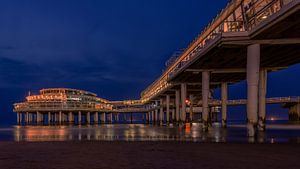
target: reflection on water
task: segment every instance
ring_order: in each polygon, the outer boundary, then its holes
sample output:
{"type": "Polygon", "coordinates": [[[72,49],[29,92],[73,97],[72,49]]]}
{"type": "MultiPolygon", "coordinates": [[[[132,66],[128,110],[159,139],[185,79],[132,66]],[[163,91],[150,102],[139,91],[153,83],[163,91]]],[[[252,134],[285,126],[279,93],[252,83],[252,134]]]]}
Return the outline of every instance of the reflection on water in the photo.
{"type": "Polygon", "coordinates": [[[266,142],[270,143],[283,142],[295,142],[300,143],[300,126],[294,127],[291,129],[286,128],[282,129],[274,128],[268,128],[267,132],[263,133],[258,133],[257,137],[249,139],[246,135],[246,130],[244,126],[239,125],[231,126],[226,129],[221,128],[219,124],[214,124],[207,133],[202,132],[201,124],[188,124],[184,127],[172,126],[157,126],[137,124],[115,124],[111,125],[83,126],[16,126],[12,129],[0,130],[0,140],[29,141],[66,141],[77,140],[81,141],[92,140],[115,141],[115,140],[132,141],[184,141],[207,142],[258,142],[262,143],[266,142]]]}

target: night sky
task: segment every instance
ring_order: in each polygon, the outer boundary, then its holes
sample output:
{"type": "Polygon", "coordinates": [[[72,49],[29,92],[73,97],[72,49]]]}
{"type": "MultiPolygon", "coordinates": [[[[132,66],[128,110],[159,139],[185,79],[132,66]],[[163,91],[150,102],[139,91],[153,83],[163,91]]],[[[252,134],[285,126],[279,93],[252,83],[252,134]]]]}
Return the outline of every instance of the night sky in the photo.
{"type": "MultiPolygon", "coordinates": [[[[53,87],[63,87],[83,89],[96,93],[101,97],[111,100],[134,99],[139,99],[140,93],[161,74],[165,66],[165,62],[175,51],[185,48],[217,13],[226,5],[227,0],[209,1],[193,0],[150,0],[146,1],[138,0],[42,0],[0,0],[0,7],[0,125],[11,124],[15,123],[15,115],[12,111],[12,104],[24,100],[29,91],[37,95],[39,89],[53,87]]],[[[293,96],[300,95],[300,81],[299,77],[300,65],[296,65],[286,70],[269,74],[268,89],[268,97],[281,96],[293,96]]],[[[246,98],[246,84],[243,82],[230,87],[229,99],[246,98]]],[[[230,109],[229,119],[244,118],[245,112],[244,107],[230,109]]],[[[286,115],[286,111],[278,106],[268,106],[269,113],[286,115]]],[[[220,95],[217,90],[216,96],[220,95]]]]}

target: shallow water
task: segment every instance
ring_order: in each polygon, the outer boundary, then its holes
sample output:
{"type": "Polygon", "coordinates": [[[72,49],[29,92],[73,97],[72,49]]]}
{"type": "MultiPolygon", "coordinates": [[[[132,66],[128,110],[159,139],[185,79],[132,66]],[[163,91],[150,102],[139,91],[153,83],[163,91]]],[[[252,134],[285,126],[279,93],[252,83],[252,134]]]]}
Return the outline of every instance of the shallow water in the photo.
{"type": "Polygon", "coordinates": [[[8,128],[0,128],[0,141],[86,141],[90,140],[93,141],[97,140],[102,141],[183,141],[206,142],[231,142],[246,143],[250,142],[269,143],[287,143],[291,142],[296,143],[300,143],[300,125],[272,124],[267,125],[267,131],[258,133],[257,137],[253,138],[248,138],[246,135],[246,130],[245,125],[233,124],[226,129],[221,128],[220,124],[216,123],[211,127],[207,133],[202,132],[202,125],[195,123],[191,125],[187,124],[185,127],[173,126],[156,126],[140,124],[112,124],[91,126],[16,126],[8,128]]]}

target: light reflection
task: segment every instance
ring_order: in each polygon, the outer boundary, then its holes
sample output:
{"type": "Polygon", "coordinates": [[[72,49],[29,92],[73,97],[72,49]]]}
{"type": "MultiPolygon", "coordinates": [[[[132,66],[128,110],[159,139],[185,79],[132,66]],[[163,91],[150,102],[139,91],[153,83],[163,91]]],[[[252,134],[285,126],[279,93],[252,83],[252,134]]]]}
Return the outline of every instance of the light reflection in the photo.
{"type": "MultiPolygon", "coordinates": [[[[262,143],[266,142],[270,143],[274,143],[275,139],[280,142],[284,142],[289,140],[289,138],[282,138],[274,137],[274,133],[270,136],[263,132],[258,133],[256,137],[252,138],[246,137],[246,128],[231,128],[223,129],[217,124],[213,124],[210,128],[208,132],[202,132],[202,124],[189,124],[189,123],[182,127],[174,125],[173,127],[160,126],[142,125],[131,124],[127,125],[121,125],[117,124],[113,125],[85,126],[23,126],[16,126],[13,131],[15,141],[69,141],[73,140],[84,141],[94,140],[113,141],[117,140],[130,141],[184,141],[207,142],[239,142],[262,143]]],[[[292,138],[299,142],[299,136],[292,138]]]]}

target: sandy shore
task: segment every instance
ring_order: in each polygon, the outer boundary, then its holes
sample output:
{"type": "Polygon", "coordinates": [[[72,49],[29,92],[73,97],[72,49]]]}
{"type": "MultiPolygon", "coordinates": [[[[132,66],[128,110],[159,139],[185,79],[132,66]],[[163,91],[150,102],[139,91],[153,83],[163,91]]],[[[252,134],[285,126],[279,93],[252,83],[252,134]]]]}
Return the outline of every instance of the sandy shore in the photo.
{"type": "Polygon", "coordinates": [[[35,143],[21,142],[0,142],[0,168],[3,169],[98,169],[112,169],[116,168],[127,169],[151,169],[155,168],[160,169],[210,169],[214,168],[225,169],[229,168],[254,169],[266,169],[270,168],[275,169],[279,168],[286,169],[300,169],[300,144],[225,144],[178,142],[39,142],[35,143]]]}

